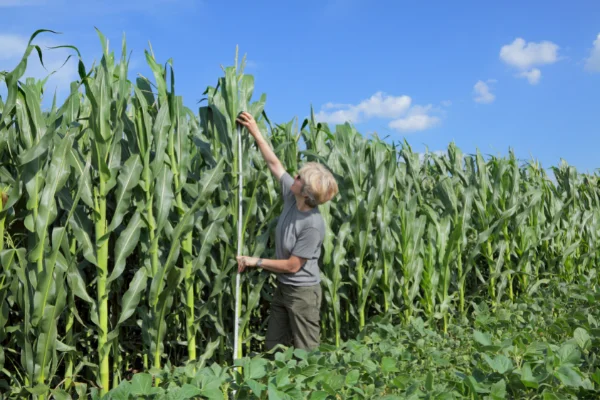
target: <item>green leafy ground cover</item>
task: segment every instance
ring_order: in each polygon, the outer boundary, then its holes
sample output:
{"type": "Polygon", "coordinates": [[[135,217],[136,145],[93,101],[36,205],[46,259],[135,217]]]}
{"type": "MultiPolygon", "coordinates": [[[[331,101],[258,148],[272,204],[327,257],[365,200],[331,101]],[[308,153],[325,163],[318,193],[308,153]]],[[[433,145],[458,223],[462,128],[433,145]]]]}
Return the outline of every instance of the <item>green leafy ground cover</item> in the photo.
{"type": "Polygon", "coordinates": [[[153,375],[144,373],[137,374],[129,381],[124,381],[103,398],[118,399],[146,398],[163,399],[179,399],[196,398],[223,399],[234,394],[236,399],[419,399],[589,399],[600,398],[600,365],[597,354],[600,344],[599,310],[600,288],[589,283],[577,284],[554,283],[512,303],[505,303],[492,310],[485,303],[473,304],[474,312],[462,323],[451,325],[446,335],[418,317],[407,325],[395,325],[391,314],[371,322],[355,340],[347,341],[339,349],[323,345],[319,352],[310,353],[292,348],[274,354],[274,361],[259,355],[238,360],[242,370],[213,364],[194,370],[196,365],[174,368],[167,367],[155,375],[163,383],[153,388],[153,375]]]}

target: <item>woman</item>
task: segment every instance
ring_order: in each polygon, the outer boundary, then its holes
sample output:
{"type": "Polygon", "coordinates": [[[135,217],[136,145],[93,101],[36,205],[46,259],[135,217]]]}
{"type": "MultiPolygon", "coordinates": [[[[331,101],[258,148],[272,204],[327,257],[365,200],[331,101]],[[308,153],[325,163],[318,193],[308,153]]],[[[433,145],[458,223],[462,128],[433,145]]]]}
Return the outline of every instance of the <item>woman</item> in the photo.
{"type": "Polygon", "coordinates": [[[253,117],[246,111],[238,116],[237,122],[246,127],[255,140],[271,172],[280,183],[284,202],[283,210],[279,218],[275,235],[277,259],[264,259],[238,255],[238,272],[242,272],[248,267],[259,267],[277,274],[278,283],[270,309],[270,318],[266,338],[266,348],[268,352],[279,344],[309,350],[317,349],[320,341],[320,318],[319,314],[321,301],[320,273],[318,263],[325,232],[325,224],[317,206],[328,201],[338,193],[338,186],[332,174],[323,165],[316,163],[306,163],[294,179],[290,176],[261,134],[253,117]]]}

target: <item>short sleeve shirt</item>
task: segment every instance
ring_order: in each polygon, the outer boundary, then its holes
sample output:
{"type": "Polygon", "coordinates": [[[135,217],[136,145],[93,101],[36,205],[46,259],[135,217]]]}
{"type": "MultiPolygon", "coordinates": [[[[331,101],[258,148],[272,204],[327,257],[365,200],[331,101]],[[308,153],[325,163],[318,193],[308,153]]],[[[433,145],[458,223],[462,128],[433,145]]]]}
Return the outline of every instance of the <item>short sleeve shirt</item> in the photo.
{"type": "Polygon", "coordinates": [[[276,241],[276,255],[278,259],[287,259],[292,255],[306,259],[305,264],[295,273],[279,273],[277,278],[280,282],[294,286],[310,286],[320,283],[320,272],[318,264],[325,232],[325,223],[317,207],[307,211],[298,211],[296,199],[291,190],[294,180],[288,173],[284,173],[280,180],[282,194],[284,201],[283,210],[278,220],[275,237],[276,241]]]}

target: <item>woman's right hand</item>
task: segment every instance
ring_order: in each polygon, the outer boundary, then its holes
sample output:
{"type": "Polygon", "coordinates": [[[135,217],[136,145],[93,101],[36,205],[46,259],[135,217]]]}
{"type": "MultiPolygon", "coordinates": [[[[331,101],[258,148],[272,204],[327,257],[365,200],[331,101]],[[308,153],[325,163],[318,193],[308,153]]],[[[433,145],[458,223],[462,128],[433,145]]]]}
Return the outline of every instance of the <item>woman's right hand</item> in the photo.
{"type": "Polygon", "coordinates": [[[236,120],[237,122],[248,129],[249,133],[257,139],[262,136],[257,124],[253,116],[249,113],[244,111],[239,114],[236,120]]]}

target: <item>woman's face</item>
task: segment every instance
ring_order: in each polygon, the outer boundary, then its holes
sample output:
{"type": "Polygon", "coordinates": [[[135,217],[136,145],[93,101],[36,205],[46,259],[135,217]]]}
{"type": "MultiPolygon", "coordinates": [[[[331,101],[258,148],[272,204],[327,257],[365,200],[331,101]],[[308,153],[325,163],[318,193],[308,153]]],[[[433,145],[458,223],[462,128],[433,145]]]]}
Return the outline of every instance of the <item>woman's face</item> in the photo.
{"type": "Polygon", "coordinates": [[[301,195],[304,184],[304,182],[301,177],[300,175],[296,175],[295,179],[294,177],[294,182],[292,186],[291,187],[291,191],[296,195],[301,195]]]}

